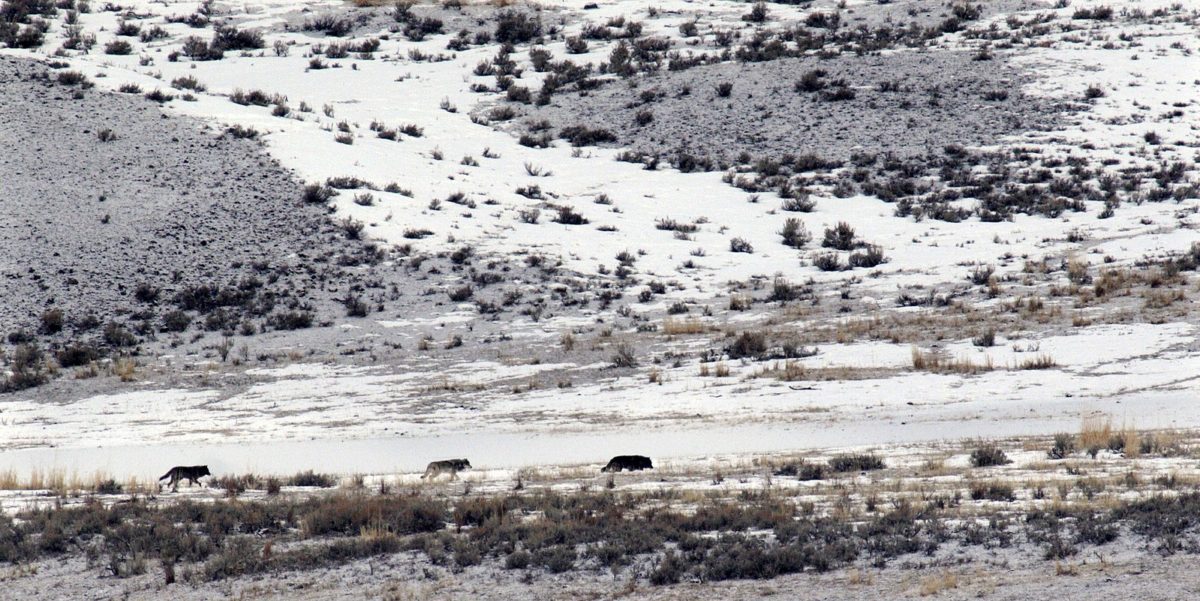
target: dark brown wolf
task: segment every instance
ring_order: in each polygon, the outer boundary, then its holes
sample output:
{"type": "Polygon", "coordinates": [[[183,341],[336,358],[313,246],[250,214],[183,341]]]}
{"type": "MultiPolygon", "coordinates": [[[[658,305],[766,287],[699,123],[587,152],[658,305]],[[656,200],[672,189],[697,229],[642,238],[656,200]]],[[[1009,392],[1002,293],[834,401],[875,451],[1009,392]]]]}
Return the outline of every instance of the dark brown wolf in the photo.
{"type": "Polygon", "coordinates": [[[636,471],[654,468],[649,457],[638,455],[620,455],[612,458],[608,464],[600,471],[604,472],[636,471]]]}
{"type": "Polygon", "coordinates": [[[170,478],[168,485],[171,486],[173,491],[177,491],[178,483],[185,479],[189,481],[189,485],[198,484],[201,477],[212,475],[207,465],[199,466],[177,466],[172,468],[158,480],[161,481],[170,478]]]}
{"type": "Polygon", "coordinates": [[[466,459],[453,459],[449,460],[435,461],[429,464],[421,479],[430,479],[449,472],[451,481],[457,479],[457,473],[462,470],[471,468],[470,462],[466,459]]]}

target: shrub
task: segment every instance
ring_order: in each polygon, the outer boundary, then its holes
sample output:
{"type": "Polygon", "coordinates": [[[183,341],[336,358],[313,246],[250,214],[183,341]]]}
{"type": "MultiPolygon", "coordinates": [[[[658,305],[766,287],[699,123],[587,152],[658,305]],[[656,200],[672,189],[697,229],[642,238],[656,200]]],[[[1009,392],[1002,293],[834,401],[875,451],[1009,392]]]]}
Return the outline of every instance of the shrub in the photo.
{"type": "Polygon", "coordinates": [[[146,94],[144,98],[160,104],[173,100],[175,96],[165,93],[157,89],[146,94]]]}
{"type": "Polygon", "coordinates": [[[62,85],[78,85],[85,86],[89,85],[89,81],[85,75],[77,71],[68,70],[59,72],[56,78],[58,83],[62,85]]]}
{"type": "Polygon", "coordinates": [[[780,230],[779,234],[784,240],[784,246],[790,246],[793,248],[800,248],[812,241],[812,234],[809,234],[809,230],[805,228],[803,223],[793,217],[788,217],[784,224],[784,229],[780,230]]]}
{"type": "Polygon", "coordinates": [[[837,254],[832,252],[828,253],[823,253],[816,255],[813,259],[813,265],[822,271],[831,272],[841,271],[843,267],[837,254]]]}
{"type": "Polygon", "coordinates": [[[214,36],[211,44],[225,50],[239,50],[260,49],[265,47],[263,35],[259,32],[254,30],[240,30],[231,25],[220,25],[214,28],[214,36]]]}
{"type": "Polygon", "coordinates": [[[617,345],[614,353],[611,359],[612,366],[616,368],[632,368],[637,366],[638,364],[633,348],[629,344],[622,343],[617,345]]]}
{"type": "Polygon", "coordinates": [[[996,330],[993,328],[989,328],[981,334],[973,338],[972,342],[974,346],[985,348],[994,346],[995,342],[996,330]]]}
{"type": "Polygon", "coordinates": [[[366,317],[369,313],[369,305],[359,296],[349,295],[342,300],[348,317],[366,317]]]}
{"type": "Polygon", "coordinates": [[[650,583],[659,586],[679,583],[687,565],[675,552],[668,552],[662,556],[658,563],[651,572],[649,577],[650,583]]]}
{"type": "Polygon", "coordinates": [[[134,346],[137,342],[136,337],[123,326],[115,322],[110,322],[104,326],[102,337],[106,344],[113,347],[127,347],[134,346]]]}
{"type": "Polygon", "coordinates": [[[505,569],[523,569],[527,568],[531,560],[531,555],[526,551],[518,549],[505,556],[504,565],[505,569]]]}
{"type": "Polygon", "coordinates": [[[735,237],[730,240],[730,251],[737,253],[753,253],[753,247],[749,241],[739,237],[735,237]]]}
{"type": "Polygon", "coordinates": [[[576,557],[576,553],[573,545],[555,545],[550,547],[540,550],[534,555],[534,560],[539,564],[543,566],[549,571],[556,574],[566,572],[573,568],[576,557]]]}
{"type": "Polygon", "coordinates": [[[348,19],[339,18],[332,15],[322,15],[305,22],[301,28],[306,31],[317,31],[324,32],[327,36],[342,37],[350,33],[353,28],[352,22],[348,19]]]}
{"type": "Polygon", "coordinates": [[[560,131],[560,137],[569,141],[572,145],[576,147],[606,143],[614,143],[618,141],[617,136],[608,130],[600,128],[590,128],[578,125],[565,128],[560,131]]]}
{"type": "Polygon", "coordinates": [[[1005,465],[1011,463],[1004,450],[995,445],[989,443],[976,448],[970,453],[970,462],[973,467],[985,467],[1005,465]]]}
{"type": "Polygon", "coordinates": [[[981,482],[973,482],[970,486],[970,495],[973,500],[985,500],[1010,502],[1015,500],[1016,498],[1012,485],[1006,483],[994,482],[985,483],[981,482]]]}
{"type": "Polygon", "coordinates": [[[510,86],[506,92],[506,99],[511,102],[517,102],[526,104],[530,104],[532,101],[532,93],[526,86],[510,86]]]}
{"type": "Polygon", "coordinates": [[[49,375],[46,369],[43,351],[37,345],[30,343],[18,345],[13,352],[9,369],[11,373],[0,382],[0,392],[12,392],[40,386],[48,381],[49,375]]]}
{"type": "Polygon", "coordinates": [[[132,51],[132,46],[127,40],[114,40],[105,45],[104,50],[106,54],[113,55],[129,55],[132,51]]]}
{"type": "Polygon", "coordinates": [[[747,331],[740,334],[732,344],[728,345],[725,349],[726,354],[732,359],[751,358],[755,358],[765,353],[767,349],[766,336],[764,332],[751,332],[747,331]]]}
{"type": "Polygon", "coordinates": [[[581,36],[571,36],[566,39],[567,52],[571,54],[582,54],[588,52],[588,44],[581,36]]]}
{"type": "Polygon", "coordinates": [[[768,20],[769,12],[765,2],[760,0],[754,4],[750,12],[742,16],[742,20],[745,21],[755,23],[762,23],[768,20]]]}
{"type": "Polygon", "coordinates": [[[867,471],[885,469],[885,465],[882,459],[875,455],[871,454],[844,454],[833,457],[829,461],[829,466],[832,471],[836,472],[867,471]]]}
{"type": "Polygon", "coordinates": [[[336,478],[328,474],[314,473],[311,469],[303,472],[299,472],[292,476],[286,479],[286,485],[291,486],[304,487],[330,488],[336,486],[337,482],[336,478]]]}
{"type": "Polygon", "coordinates": [[[1072,454],[1075,450],[1075,441],[1074,436],[1068,433],[1058,433],[1054,435],[1054,440],[1052,448],[1047,452],[1049,459],[1063,459],[1072,454]]]}
{"type": "Polygon", "coordinates": [[[463,302],[469,299],[473,294],[473,288],[469,285],[465,285],[451,290],[448,294],[450,300],[454,302],[463,302]]]}
{"type": "Polygon", "coordinates": [[[846,251],[851,250],[855,247],[855,231],[847,222],[839,222],[835,227],[825,229],[824,238],[822,242],[823,247],[846,251]]]}
{"type": "Polygon", "coordinates": [[[497,42],[514,44],[527,42],[541,35],[542,29],[540,18],[533,17],[523,12],[512,10],[507,10],[497,14],[497,25],[494,34],[494,38],[497,42]]]}
{"type": "Polygon", "coordinates": [[[163,315],[162,320],[162,330],[168,332],[182,332],[186,330],[190,324],[192,319],[186,312],[178,310],[174,310],[163,315]]]}
{"type": "Polygon", "coordinates": [[[219,60],[223,58],[223,50],[218,46],[212,45],[211,47],[208,42],[196,36],[190,36],[184,39],[181,51],[182,54],[196,61],[204,61],[219,60]]]}
{"type": "Polygon", "coordinates": [[[827,85],[823,79],[827,73],[824,69],[814,69],[805,72],[801,77],[794,85],[794,89],[798,92],[819,92],[827,85]]]}
{"type": "Polygon", "coordinates": [[[298,311],[283,311],[273,314],[269,321],[271,326],[278,330],[295,330],[308,328],[312,326],[314,319],[313,314],[309,312],[296,310],[298,311]]]}
{"type": "Polygon", "coordinates": [[[361,239],[365,226],[364,222],[348,217],[340,221],[340,225],[347,238],[353,240],[357,240],[361,239]]]}
{"type": "Polygon", "coordinates": [[[1094,8],[1080,8],[1075,11],[1073,15],[1073,19],[1082,20],[1111,20],[1114,14],[1114,9],[1108,6],[1101,6],[1094,8]]]}
{"type": "Polygon", "coordinates": [[[524,209],[521,209],[518,214],[520,220],[525,223],[530,224],[536,224],[540,216],[540,211],[535,208],[528,208],[524,209]]]}
{"type": "Polygon", "coordinates": [[[852,100],[857,96],[854,90],[845,85],[839,85],[821,93],[821,98],[826,101],[832,102],[852,100]]]}
{"type": "Polygon", "coordinates": [[[781,205],[781,210],[792,212],[812,212],[816,206],[816,202],[807,194],[790,197],[784,199],[781,205]]]}
{"type": "Polygon", "coordinates": [[[730,97],[733,89],[733,84],[729,82],[721,82],[716,87],[716,93],[718,97],[722,98],[726,98],[730,97]]]}
{"type": "Polygon", "coordinates": [[[864,251],[852,253],[849,257],[849,263],[850,267],[859,268],[873,268],[887,261],[881,246],[875,245],[868,245],[864,251]]]}
{"type": "Polygon", "coordinates": [[[66,346],[56,354],[56,358],[61,367],[67,368],[85,365],[99,358],[100,354],[99,350],[93,345],[84,343],[73,343],[66,346]]]}
{"type": "Polygon", "coordinates": [[[62,331],[64,320],[63,312],[61,309],[53,308],[45,311],[41,314],[40,321],[41,321],[40,332],[44,334],[54,334],[62,331]]]}
{"type": "Polygon", "coordinates": [[[560,224],[569,225],[581,225],[589,223],[588,220],[568,206],[562,205],[557,208],[557,215],[554,220],[560,224]]]}

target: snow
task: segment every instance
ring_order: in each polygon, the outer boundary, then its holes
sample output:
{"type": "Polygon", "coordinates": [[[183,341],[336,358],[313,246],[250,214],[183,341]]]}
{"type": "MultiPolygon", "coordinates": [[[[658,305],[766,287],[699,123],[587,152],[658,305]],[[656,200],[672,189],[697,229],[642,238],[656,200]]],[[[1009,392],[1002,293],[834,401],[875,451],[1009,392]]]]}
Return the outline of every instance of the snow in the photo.
{"type": "MultiPolygon", "coordinates": [[[[852,438],[867,443],[1047,432],[1073,427],[1083,413],[1106,412],[1146,427],[1199,426],[1200,412],[1193,403],[1200,357],[1192,348],[1196,326],[1186,323],[1081,326],[1068,334],[1028,335],[980,349],[967,338],[944,343],[947,356],[994,364],[995,370],[971,376],[912,372],[912,345],[873,341],[820,346],[818,355],[798,361],[806,367],[896,370],[870,379],[813,383],[809,389],[752,375],[763,366],[732,363],[730,378],[700,377],[696,364],[661,368],[661,385],[647,385],[645,374],[514,394],[488,384],[557,370],[593,368],[568,362],[513,366],[491,361],[451,366],[438,375],[406,365],[374,368],[304,364],[246,372],[261,380],[231,394],[189,389],[138,390],[92,397],[48,410],[39,402],[5,403],[0,448],[86,448],[66,460],[87,467],[94,447],[134,449],[151,440],[222,455],[237,469],[290,470],[302,460],[337,470],[343,457],[363,461],[382,451],[391,455],[361,470],[411,468],[425,455],[471,444],[491,455],[481,465],[518,466],[549,454],[571,461],[596,454],[603,439],[681,456],[715,444],[714,452],[800,448],[852,438]],[[384,441],[346,452],[304,439],[384,441]],[[1057,370],[1018,370],[1021,362],[1040,353],[1054,358],[1057,370]],[[438,386],[458,388],[452,400],[429,392],[438,386]],[[272,464],[269,452],[298,452],[272,464]],[[605,429],[611,424],[631,424],[625,433],[605,429]]],[[[777,240],[783,220],[778,198],[764,193],[759,200],[722,182],[720,173],[687,174],[615,161],[617,149],[527,148],[506,132],[472,122],[471,109],[498,97],[471,92],[473,66],[495,54],[493,46],[456,52],[448,62],[414,62],[408,52],[446,53],[444,37],[415,43],[391,35],[372,60],[326,60],[337,68],[308,70],[310,47],[329,41],[303,32],[270,32],[267,50],[207,62],[167,61],[184,36],[199,33],[183,25],[162,24],[172,35],[130,56],[73,55],[64,59],[107,90],[128,83],[167,90],[175,77],[194,76],[208,87],[192,101],[167,103],[167,112],[198,117],[219,129],[236,124],[260,130],[267,152],[309,182],[347,175],[411,190],[413,197],[375,190],[375,206],[358,206],[349,191],[336,197],[336,217],[362,220],[371,239],[431,252],[472,245],[482,254],[542,253],[564,259],[566,269],[593,275],[623,250],[639,254],[635,268],[641,275],[683,283],[679,298],[711,298],[724,295],[730,282],[780,274],[794,281],[840,281],[863,274],[821,272],[777,240]],[[591,222],[577,227],[555,223],[545,206],[539,224],[522,223],[517,213],[542,204],[516,194],[516,188],[536,184],[556,203],[572,206],[591,222]],[[291,117],[273,117],[269,108],[238,106],[226,97],[239,89],[286,95],[291,117]],[[420,138],[379,139],[368,127],[375,120],[391,128],[412,122],[425,130],[420,138]],[[659,218],[702,224],[692,240],[680,240],[654,226],[659,218]],[[477,207],[429,203],[462,191],[477,207]],[[355,135],[353,145],[337,143],[333,131],[344,121],[355,135]],[[734,236],[750,240],[754,254],[729,252],[734,236]],[[405,237],[405,231],[423,227],[435,234],[419,241],[405,237]],[[290,44],[288,56],[276,56],[268,47],[277,40],[290,44]],[[600,193],[612,198],[613,206],[594,203],[600,193]]],[[[957,224],[896,218],[893,206],[871,197],[827,198],[802,219],[811,233],[847,220],[863,238],[883,247],[889,261],[854,287],[857,294],[889,307],[899,287],[962,284],[975,264],[996,264],[998,276],[1019,275],[1025,260],[1077,254],[1094,264],[1125,265],[1186,250],[1193,242],[1197,200],[1122,206],[1111,219],[1097,220],[1098,206],[1056,219],[1018,215],[1010,222],[957,224]],[[1087,233],[1083,242],[1067,241],[1073,229],[1087,233]]],[[[1197,88],[1194,26],[1169,21],[1131,25],[1139,43],[1110,49],[1071,40],[1080,33],[1057,34],[1054,43],[1016,53],[1040,78],[1027,92],[1080,100],[1089,84],[1106,91],[1071,129],[1005,141],[1064,154],[1090,143],[1089,155],[1116,159],[1120,166],[1196,160],[1197,88]],[[1178,103],[1186,107],[1178,118],[1157,120],[1178,103]],[[1150,148],[1143,137],[1152,130],[1166,143],[1150,148]]],[[[695,10],[733,23],[745,9],[744,3],[608,2],[586,16],[593,21],[655,9],[680,12],[649,24],[668,36],[695,10]]],[[[273,27],[304,9],[318,13],[340,3],[251,0],[234,5],[242,27],[273,27]]],[[[379,321],[417,338],[428,328],[473,320],[473,311],[456,311],[432,317],[379,321]]],[[[126,6],[158,18],[193,11],[198,3],[133,0],[126,6]]],[[[99,12],[79,16],[82,27],[98,36],[98,49],[111,38],[117,15],[99,12]]],[[[512,335],[545,338],[592,318],[562,318],[512,335]]],[[[1105,40],[1115,39],[1118,25],[1088,22],[1105,40]]],[[[0,451],[0,462],[19,465],[32,455],[0,451]]],[[[548,3],[569,11],[582,10],[583,0],[548,3]]],[[[771,5],[781,15],[804,15],[802,8],[771,5]]],[[[1164,3],[1103,3],[1149,10],[1164,3]]],[[[587,59],[606,57],[604,44],[594,43],[587,59]]],[[[1054,11],[1063,19],[1093,1],[1054,11]]],[[[756,318],[731,314],[727,324],[756,318]]],[[[44,450],[37,461],[58,461],[44,450]]],[[[564,55],[561,41],[548,48],[564,55]]],[[[34,53],[47,55],[57,41],[34,53]]]]}

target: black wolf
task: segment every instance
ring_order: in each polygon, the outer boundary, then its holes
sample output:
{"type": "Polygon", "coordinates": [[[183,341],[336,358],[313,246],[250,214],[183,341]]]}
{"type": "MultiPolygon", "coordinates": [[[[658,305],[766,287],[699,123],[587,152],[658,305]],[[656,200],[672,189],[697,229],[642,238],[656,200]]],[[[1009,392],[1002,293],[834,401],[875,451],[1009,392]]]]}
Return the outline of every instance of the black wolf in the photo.
{"type": "Polygon", "coordinates": [[[649,457],[638,455],[620,455],[612,458],[608,464],[600,471],[604,472],[636,471],[654,468],[649,457]]]}
{"type": "Polygon", "coordinates": [[[198,484],[201,477],[212,475],[207,465],[200,466],[177,466],[172,468],[165,474],[159,478],[160,481],[170,478],[168,485],[172,487],[172,490],[177,491],[178,483],[185,479],[189,481],[189,485],[198,484]]]}

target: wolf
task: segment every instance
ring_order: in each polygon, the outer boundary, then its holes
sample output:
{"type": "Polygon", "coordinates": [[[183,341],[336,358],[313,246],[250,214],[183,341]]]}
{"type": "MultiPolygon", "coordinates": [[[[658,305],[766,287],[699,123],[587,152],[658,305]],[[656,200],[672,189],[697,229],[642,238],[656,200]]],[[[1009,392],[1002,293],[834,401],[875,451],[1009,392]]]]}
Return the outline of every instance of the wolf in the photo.
{"type": "Polygon", "coordinates": [[[604,472],[619,472],[625,470],[632,471],[636,471],[648,469],[654,469],[650,458],[639,455],[621,455],[613,457],[610,461],[601,471],[604,472]]]}
{"type": "Polygon", "coordinates": [[[470,462],[465,459],[456,459],[436,461],[429,463],[425,472],[420,479],[434,478],[442,474],[449,473],[451,481],[457,479],[457,473],[462,470],[472,468],[470,462]]]}
{"type": "Polygon", "coordinates": [[[161,481],[170,478],[168,485],[171,486],[173,491],[177,491],[178,483],[185,479],[189,481],[189,485],[198,484],[201,477],[212,475],[207,465],[199,466],[177,466],[172,468],[158,480],[161,481]]]}

